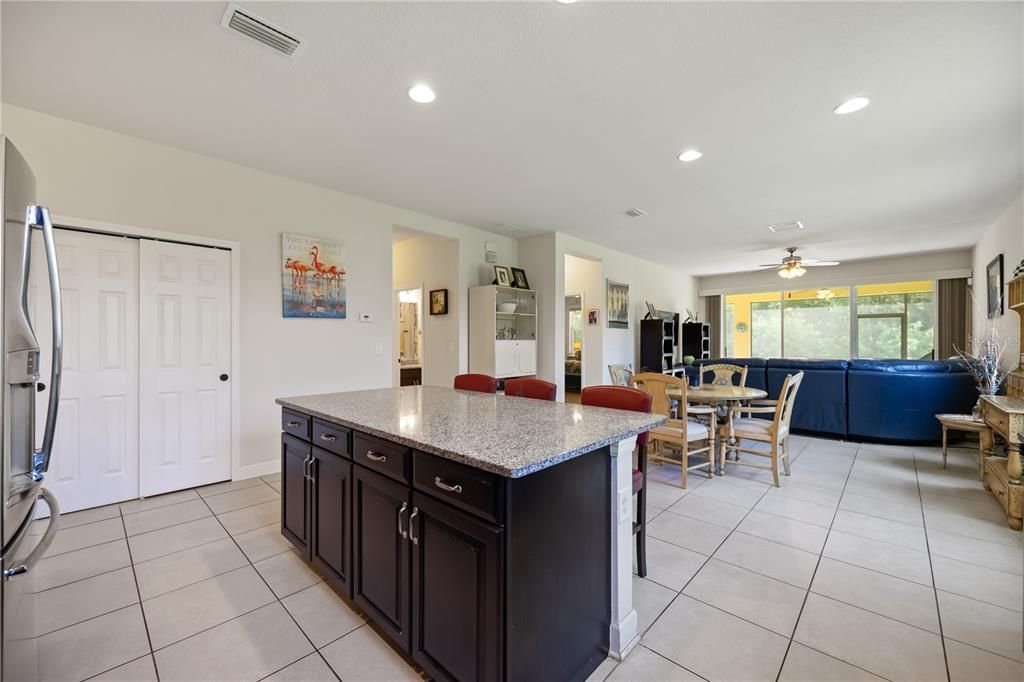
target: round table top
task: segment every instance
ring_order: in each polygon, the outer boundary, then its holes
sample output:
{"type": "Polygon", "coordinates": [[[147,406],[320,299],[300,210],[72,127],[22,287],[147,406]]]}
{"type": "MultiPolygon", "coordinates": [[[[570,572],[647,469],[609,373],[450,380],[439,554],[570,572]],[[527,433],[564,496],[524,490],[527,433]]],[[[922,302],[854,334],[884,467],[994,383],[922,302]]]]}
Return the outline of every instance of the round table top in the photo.
{"type": "MultiPolygon", "coordinates": [[[[736,401],[762,399],[767,397],[767,392],[761,389],[730,385],[717,385],[707,384],[702,387],[688,387],[687,392],[687,400],[715,402],[720,401],[736,401]]],[[[679,392],[670,386],[668,393],[677,397],[679,392]]]]}

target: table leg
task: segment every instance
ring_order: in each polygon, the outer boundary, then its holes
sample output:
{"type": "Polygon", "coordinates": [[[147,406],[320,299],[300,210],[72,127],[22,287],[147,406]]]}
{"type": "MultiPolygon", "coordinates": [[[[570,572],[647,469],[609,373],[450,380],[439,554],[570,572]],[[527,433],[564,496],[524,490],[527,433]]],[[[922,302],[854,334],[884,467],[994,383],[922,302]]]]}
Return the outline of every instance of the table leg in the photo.
{"type": "Polygon", "coordinates": [[[947,468],[947,442],[948,428],[946,424],[942,424],[942,468],[945,469],[947,468]]]}
{"type": "Polygon", "coordinates": [[[633,553],[632,512],[632,455],[637,439],[632,437],[611,445],[611,471],[612,489],[608,492],[612,496],[611,543],[611,604],[609,646],[609,657],[622,661],[641,639],[637,613],[633,605],[632,592],[632,557],[633,553]]]}
{"type": "Polygon", "coordinates": [[[1010,483],[1017,485],[1022,485],[1022,479],[1021,443],[1017,442],[1012,442],[1007,444],[1007,471],[1010,483]]]}
{"type": "Polygon", "coordinates": [[[994,439],[992,431],[986,427],[979,434],[979,446],[980,450],[979,457],[979,478],[984,480],[984,466],[985,458],[992,452],[994,445],[994,439]]]}

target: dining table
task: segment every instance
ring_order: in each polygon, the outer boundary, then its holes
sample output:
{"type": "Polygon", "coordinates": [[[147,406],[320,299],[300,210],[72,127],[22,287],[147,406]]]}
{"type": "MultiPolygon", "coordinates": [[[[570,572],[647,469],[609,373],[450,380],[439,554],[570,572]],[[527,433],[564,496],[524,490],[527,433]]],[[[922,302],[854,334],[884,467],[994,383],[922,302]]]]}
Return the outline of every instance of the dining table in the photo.
{"type": "MultiPolygon", "coordinates": [[[[757,388],[727,384],[706,384],[699,386],[686,388],[686,402],[707,404],[711,409],[707,413],[711,420],[710,429],[720,438],[726,438],[728,444],[732,444],[731,429],[727,428],[731,425],[733,406],[744,401],[765,399],[768,395],[766,391],[757,388]]],[[[671,386],[666,388],[669,397],[679,400],[683,397],[679,389],[671,386]]],[[[716,467],[716,475],[724,475],[724,466],[720,462],[716,467]]]]}

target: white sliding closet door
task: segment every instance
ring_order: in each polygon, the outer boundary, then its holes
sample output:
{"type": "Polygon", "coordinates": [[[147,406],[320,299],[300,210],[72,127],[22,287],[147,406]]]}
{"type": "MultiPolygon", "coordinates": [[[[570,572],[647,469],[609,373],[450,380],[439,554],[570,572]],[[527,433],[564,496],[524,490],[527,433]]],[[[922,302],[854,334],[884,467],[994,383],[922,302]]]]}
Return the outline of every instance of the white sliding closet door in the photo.
{"type": "Polygon", "coordinates": [[[230,251],[142,239],[140,243],[140,439],[141,495],[146,496],[224,480],[231,478],[231,395],[229,374],[231,370],[231,264],[230,251]]]}
{"type": "MultiPolygon", "coordinates": [[[[63,513],[139,497],[138,366],[138,240],[59,229],[55,233],[62,293],[64,345],[62,390],[52,458],[46,484],[57,497],[63,513]]],[[[29,294],[30,311],[41,348],[41,382],[50,382],[51,338],[49,291],[41,239],[34,237],[33,266],[29,294]]],[[[50,386],[37,394],[36,433],[42,435],[50,386]]]]}

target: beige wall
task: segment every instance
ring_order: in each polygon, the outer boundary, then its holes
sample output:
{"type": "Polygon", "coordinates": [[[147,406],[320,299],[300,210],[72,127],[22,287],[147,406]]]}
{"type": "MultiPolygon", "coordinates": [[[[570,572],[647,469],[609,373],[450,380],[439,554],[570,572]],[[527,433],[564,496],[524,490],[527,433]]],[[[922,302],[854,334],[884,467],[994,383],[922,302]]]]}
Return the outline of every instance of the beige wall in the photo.
{"type": "MultiPolygon", "coordinates": [[[[564,268],[565,294],[581,294],[583,298],[582,307],[584,312],[583,329],[583,346],[581,383],[583,387],[602,384],[605,371],[603,350],[604,316],[603,312],[605,284],[602,262],[566,254],[564,268]],[[597,308],[603,310],[599,314],[600,325],[595,326],[587,326],[586,309],[597,308]]],[[[566,347],[566,353],[571,352],[570,348],[566,347]]]]}
{"type": "Polygon", "coordinates": [[[1016,199],[984,233],[972,251],[973,284],[972,293],[974,301],[973,312],[973,335],[977,336],[985,332],[989,325],[995,325],[1003,336],[1009,340],[1009,346],[1002,363],[1008,370],[1018,365],[1017,349],[1020,342],[1020,319],[1017,313],[1008,309],[1004,303],[1004,314],[992,321],[987,317],[986,267],[1000,252],[1004,256],[1004,280],[1003,297],[1007,296],[1005,284],[1012,279],[1014,269],[1024,256],[1024,199],[1019,194],[1016,199]]]}
{"type": "Polygon", "coordinates": [[[941,252],[846,262],[838,266],[809,268],[804,276],[790,280],[782,279],[773,268],[756,272],[727,274],[701,277],[698,281],[699,295],[704,296],[717,294],[801,289],[894,281],[905,281],[969,275],[972,265],[971,250],[941,252]]]}
{"type": "MultiPolygon", "coordinates": [[[[240,324],[240,405],[241,473],[250,475],[279,466],[279,411],[273,399],[283,396],[390,386],[392,382],[392,228],[399,226],[458,240],[457,292],[488,281],[483,242],[497,242],[501,262],[515,264],[518,250],[514,240],[426,215],[13,106],[3,105],[3,130],[21,150],[37,175],[39,199],[59,215],[239,242],[241,259],[240,324]],[[281,315],[280,234],[286,231],[340,239],[348,246],[348,298],[350,317],[346,320],[283,319],[281,315]],[[357,322],[360,312],[374,315],[371,323],[357,322]]],[[[459,325],[456,352],[460,367],[466,366],[466,301],[462,298],[452,314],[459,325]]]]}

